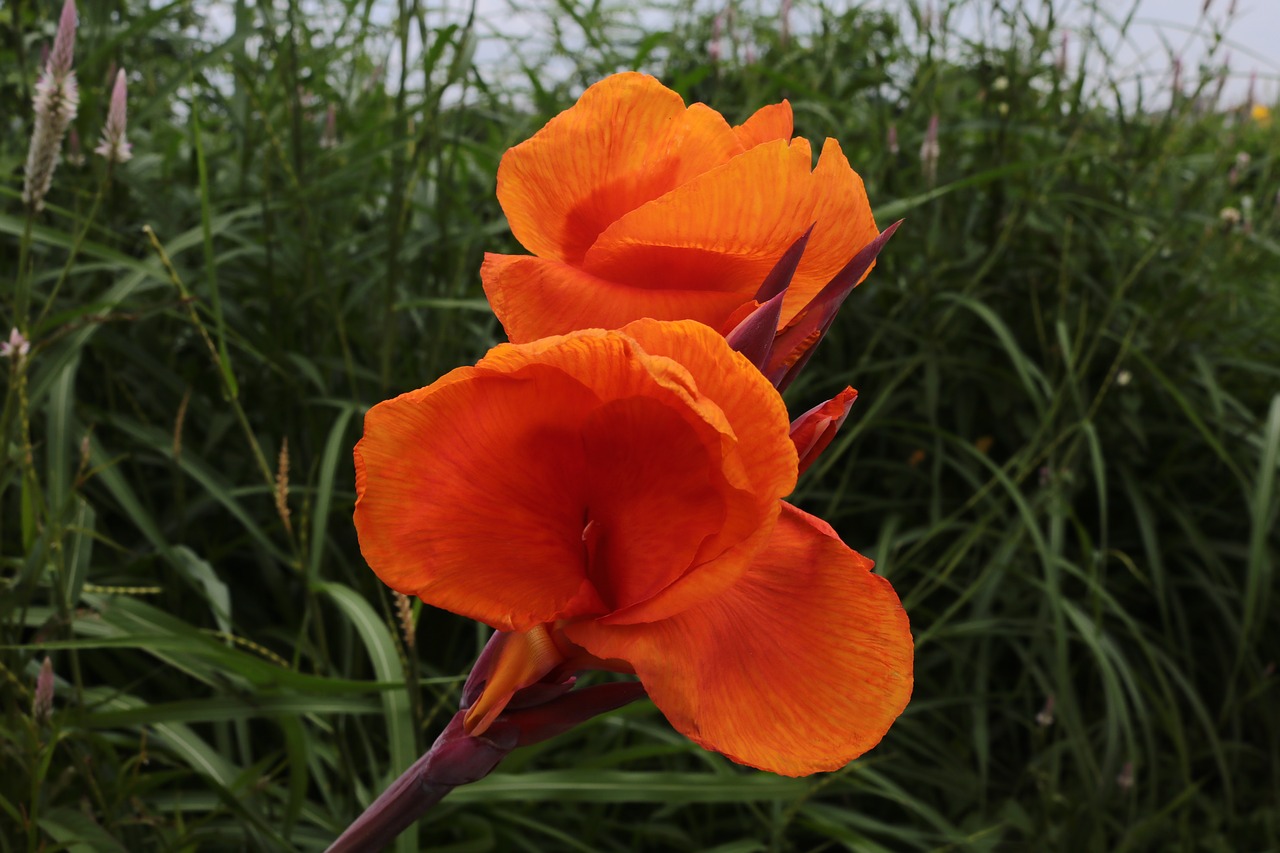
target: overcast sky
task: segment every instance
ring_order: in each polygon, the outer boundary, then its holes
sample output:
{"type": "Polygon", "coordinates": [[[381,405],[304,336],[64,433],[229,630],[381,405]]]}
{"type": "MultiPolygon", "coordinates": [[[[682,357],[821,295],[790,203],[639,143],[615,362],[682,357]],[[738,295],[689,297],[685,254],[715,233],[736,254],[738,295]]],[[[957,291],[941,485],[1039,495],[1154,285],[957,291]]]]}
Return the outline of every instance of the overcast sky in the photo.
{"type": "MultiPolygon", "coordinates": [[[[1223,31],[1223,43],[1212,63],[1217,67],[1227,62],[1231,71],[1223,98],[1239,101],[1246,96],[1251,74],[1257,74],[1256,98],[1265,103],[1274,103],[1277,97],[1277,80],[1280,76],[1280,0],[1208,0],[1208,18],[1223,31]]],[[[1125,55],[1159,72],[1167,72],[1169,50],[1182,57],[1185,80],[1206,60],[1212,29],[1201,16],[1206,0],[1140,0],[1130,32],[1133,43],[1125,55]]],[[[1130,6],[1126,0],[1101,0],[1100,4],[1124,8],[1130,6]]]]}
{"type": "MultiPolygon", "coordinates": [[[[1256,101],[1274,106],[1280,96],[1280,0],[1138,0],[1125,38],[1121,41],[1116,24],[1098,23],[1092,30],[1103,48],[1117,59],[1108,76],[1128,78],[1127,100],[1140,83],[1149,107],[1169,102],[1170,56],[1181,57],[1183,91],[1192,90],[1204,64],[1215,73],[1225,66],[1230,71],[1223,93],[1223,107],[1243,103],[1249,91],[1251,76],[1257,75],[1253,90],[1256,101]],[[1221,34],[1221,44],[1212,52],[1215,32],[1221,34]]],[[[535,51],[538,38],[528,39],[531,31],[546,34],[549,16],[560,15],[571,33],[575,28],[563,12],[556,13],[557,0],[475,0],[479,33],[522,39],[535,51]]],[[[1098,22],[1097,8],[1112,16],[1123,16],[1135,8],[1134,0],[1051,0],[1059,16],[1058,25],[1067,31],[1071,62],[1075,63],[1088,38],[1091,20],[1098,22]]],[[[999,31],[990,12],[997,0],[916,0],[938,8],[956,3],[963,10],[952,18],[950,27],[956,34],[971,38],[999,31]]],[[[664,26],[663,12],[653,7],[683,0],[603,0],[605,8],[645,10],[639,14],[643,24],[653,28],[664,26]]],[[[749,12],[775,16],[783,0],[694,0],[697,8],[713,12],[732,2],[749,12]]],[[[475,58],[483,64],[499,64],[509,59],[510,42],[482,38],[475,58]]],[[[865,4],[900,13],[908,26],[908,0],[823,0],[837,10],[865,4]]],[[[465,21],[472,0],[441,0],[434,23],[465,21]]],[[[215,32],[225,37],[232,27],[229,2],[210,2],[207,9],[215,32]]],[[[373,20],[388,23],[397,12],[395,0],[373,0],[373,20]]],[[[803,28],[805,1],[798,0],[796,29],[803,28]]],[[[564,73],[567,60],[546,70],[549,76],[564,73]]],[[[419,49],[416,28],[411,33],[411,54],[419,49]]],[[[394,51],[389,58],[392,66],[398,65],[394,51]]],[[[1029,7],[1044,0],[1023,0],[1029,7]]],[[[1097,57],[1097,47],[1090,49],[1090,57],[1097,57]]]]}
{"type": "MultiPolygon", "coordinates": [[[[1147,104],[1157,105],[1162,97],[1167,102],[1172,56],[1181,57],[1184,91],[1193,87],[1203,65],[1231,70],[1223,91],[1223,105],[1243,102],[1249,89],[1251,73],[1258,75],[1254,90],[1257,100],[1273,105],[1280,91],[1280,0],[1208,0],[1206,14],[1206,0],[1138,0],[1136,7],[1133,0],[1052,0],[1060,26],[1071,32],[1068,39],[1074,63],[1094,20],[1096,37],[1117,62],[1110,74],[1130,78],[1132,88],[1141,80],[1147,104]],[[1119,39],[1117,25],[1100,20],[1096,10],[1103,10],[1103,16],[1122,16],[1134,11],[1125,39],[1119,39]],[[1222,37],[1215,53],[1210,51],[1216,32],[1222,37]]],[[[555,0],[514,0],[523,9],[540,10],[527,15],[511,12],[511,0],[478,0],[479,29],[518,37],[532,28],[545,30],[547,15],[554,15],[555,0]]],[[[972,37],[999,30],[990,11],[996,0],[960,0],[960,12],[951,18],[950,27],[957,35],[972,37]]],[[[775,15],[783,0],[695,0],[697,7],[711,13],[731,1],[744,10],[775,15]]],[[[901,15],[905,26],[908,20],[908,0],[824,0],[836,10],[866,3],[901,15]]],[[[663,14],[644,0],[605,0],[605,8],[643,8],[642,21],[657,28],[664,24],[663,14]]],[[[499,61],[507,48],[497,44],[483,45],[478,59],[499,61]]],[[[805,2],[796,3],[797,29],[803,28],[805,2]]],[[[445,0],[451,8],[460,11],[470,4],[468,0],[445,0]]],[[[931,0],[936,9],[950,4],[951,0],[931,0]]],[[[1029,7],[1040,0],[1024,0],[1029,7]]]]}

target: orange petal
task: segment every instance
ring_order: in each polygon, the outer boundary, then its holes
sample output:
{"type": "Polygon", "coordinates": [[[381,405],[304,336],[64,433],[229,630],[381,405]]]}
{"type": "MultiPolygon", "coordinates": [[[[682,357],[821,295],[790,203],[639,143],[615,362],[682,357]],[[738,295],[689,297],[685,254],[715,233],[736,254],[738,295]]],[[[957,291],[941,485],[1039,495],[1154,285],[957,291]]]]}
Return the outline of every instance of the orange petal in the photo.
{"type": "Polygon", "coordinates": [[[607,617],[609,621],[623,624],[665,618],[722,592],[741,577],[754,553],[763,546],[777,511],[777,500],[793,490],[797,476],[796,447],[782,427],[788,416],[780,395],[749,361],[731,350],[719,334],[705,325],[688,322],[676,324],[642,320],[624,326],[623,332],[637,341],[649,354],[669,357],[688,371],[700,393],[715,401],[727,420],[746,480],[738,486],[753,496],[752,502],[737,501],[728,506],[729,512],[717,534],[704,541],[688,572],[654,597],[607,617]]]}
{"type": "Polygon", "coordinates": [[[784,327],[861,248],[873,240],[879,234],[861,178],[853,171],[836,140],[827,138],[813,174],[811,203],[813,220],[816,224],[784,301],[779,327],[784,327]]]}
{"type": "MultiPolygon", "coordinates": [[[[647,289],[656,296],[668,290],[716,292],[734,295],[724,303],[733,306],[717,318],[699,318],[718,329],[740,304],[751,299],[779,258],[812,223],[815,198],[808,143],[798,139],[789,144],[779,141],[764,143],[617,220],[599,238],[584,260],[583,269],[599,278],[647,289]]],[[[635,316],[654,316],[646,312],[635,316]]]]}
{"type": "Polygon", "coordinates": [[[516,692],[537,682],[567,659],[544,625],[538,625],[523,633],[498,633],[492,641],[498,645],[482,691],[468,710],[464,718],[464,728],[468,735],[481,735],[504,710],[516,692]]]}
{"type": "Polygon", "coordinates": [[[577,263],[609,224],[629,211],[665,193],[743,151],[736,135],[720,114],[698,103],[686,109],[681,97],[650,76],[632,72],[613,75],[588,88],[576,104],[553,119],[532,138],[506,152],[498,170],[497,195],[515,236],[528,251],[543,257],[577,263]]]}
{"type": "Polygon", "coordinates": [[[592,557],[591,579],[620,619],[645,619],[682,609],[732,583],[745,568],[746,560],[760,547],[777,511],[776,500],[795,486],[795,454],[784,404],[767,379],[710,328],[694,321],[664,322],[645,320],[629,325],[619,332],[588,331],[520,346],[497,347],[477,367],[514,372],[531,363],[553,365],[588,385],[600,397],[599,424],[584,424],[583,440],[588,459],[589,505],[584,540],[592,557]],[[597,351],[602,347],[635,347],[636,352],[606,360],[613,366],[606,377],[597,351]]]}
{"type": "Polygon", "coordinates": [[[743,124],[732,128],[745,150],[765,142],[776,140],[790,140],[793,133],[793,114],[789,102],[785,100],[780,103],[766,106],[758,110],[743,124]]]}
{"type": "Polygon", "coordinates": [[[555,369],[543,368],[535,376],[507,377],[470,368],[452,372],[443,382],[373,406],[365,418],[365,433],[355,450],[357,499],[355,519],[361,550],[373,571],[391,588],[506,631],[518,631],[565,616],[607,612],[586,576],[581,540],[585,461],[577,429],[598,402],[592,392],[555,369]]]}
{"type": "Polygon", "coordinates": [[[586,519],[591,528],[589,575],[610,610],[645,600],[683,574],[694,559],[702,542],[723,527],[728,510],[726,503],[751,507],[750,494],[733,491],[725,481],[718,447],[706,446],[707,430],[698,436],[677,410],[655,398],[635,397],[606,404],[596,411],[585,426],[582,438],[588,463],[586,519]]]}
{"type": "Polygon", "coordinates": [[[640,317],[663,319],[690,319],[717,325],[744,301],[738,293],[701,289],[652,289],[602,279],[561,262],[526,256],[487,254],[480,271],[486,295],[511,341],[521,343],[585,328],[618,328],[640,317]]]}
{"type": "Polygon", "coordinates": [[[907,618],[889,582],[869,572],[872,563],[845,546],[825,523],[785,503],[769,544],[739,583],[719,597],[667,620],[628,627],[581,621],[565,627],[568,637],[599,657],[616,657],[630,662],[654,702],[677,729],[696,742],[744,764],[789,776],[834,770],[875,746],[908,703],[913,680],[913,644],[907,618]]]}
{"type": "MultiPolygon", "coordinates": [[[[634,338],[619,332],[590,330],[528,344],[497,346],[473,368],[454,371],[435,385],[376,406],[366,418],[366,435],[357,447],[357,527],[365,558],[388,586],[510,632],[563,618],[602,614],[646,600],[705,560],[708,541],[724,552],[771,524],[772,517],[753,489],[734,428],[716,401],[699,391],[695,373],[668,356],[646,352],[634,338]]],[[[650,338],[669,341],[672,352],[712,345],[728,371],[741,370],[726,342],[704,325],[687,321],[652,325],[650,338]]],[[[777,398],[768,430],[786,436],[786,414],[777,398]]],[[[757,370],[746,375],[778,397],[757,370]]],[[[734,416],[742,403],[726,392],[734,416]]],[[[749,456],[760,454],[750,437],[749,456]]],[[[712,369],[698,361],[698,373],[712,369]]],[[[789,475],[794,482],[794,450],[789,475]]]]}

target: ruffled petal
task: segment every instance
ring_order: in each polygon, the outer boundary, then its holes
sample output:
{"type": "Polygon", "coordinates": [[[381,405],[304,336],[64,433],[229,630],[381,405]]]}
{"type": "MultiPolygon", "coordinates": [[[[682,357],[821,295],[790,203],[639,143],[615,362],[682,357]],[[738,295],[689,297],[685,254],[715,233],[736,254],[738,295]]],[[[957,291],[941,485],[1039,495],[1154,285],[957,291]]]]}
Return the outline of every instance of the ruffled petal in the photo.
{"type": "Polygon", "coordinates": [[[676,729],[704,747],[721,752],[737,762],[792,777],[837,769],[876,745],[907,704],[913,681],[913,643],[907,618],[889,582],[870,572],[871,562],[845,546],[825,523],[785,503],[771,540],[739,582],[719,597],[662,622],[616,627],[588,621],[566,625],[567,636],[598,657],[623,659],[632,665],[651,698],[676,729]]]}
{"type": "MultiPolygon", "coordinates": [[[[651,290],[717,291],[736,294],[734,308],[753,297],[778,259],[813,223],[814,190],[808,142],[798,139],[789,144],[782,141],[764,143],[616,220],[599,238],[583,260],[583,269],[597,277],[651,290]]],[[[719,328],[730,312],[708,324],[719,328]]]]}
{"type": "Polygon", "coordinates": [[[607,226],[627,212],[663,194],[743,151],[734,131],[717,112],[698,103],[686,109],[680,96],[652,77],[634,72],[610,76],[588,88],[575,105],[557,116],[530,139],[510,149],[502,159],[498,172],[497,195],[515,236],[528,251],[543,257],[577,263],[607,226]]]}
{"type": "Polygon", "coordinates": [[[554,366],[589,386],[603,406],[584,427],[583,440],[588,456],[589,517],[584,524],[592,580],[619,620],[647,620],[683,609],[732,584],[766,537],[777,511],[777,499],[795,486],[796,460],[784,403],[765,378],[712,329],[695,321],[663,322],[643,319],[616,332],[589,330],[518,346],[497,346],[477,367],[513,373],[532,363],[554,366]],[[605,347],[620,351],[607,359],[599,355],[605,347]]]}
{"type": "Polygon", "coordinates": [[[776,140],[790,140],[793,133],[793,114],[789,102],[785,100],[780,103],[766,106],[756,111],[747,121],[733,129],[744,149],[749,149],[765,142],[776,140]]]}
{"type": "Polygon", "coordinates": [[[559,618],[607,611],[587,576],[581,538],[586,462],[579,436],[580,426],[599,403],[594,393],[554,368],[534,367],[515,377],[468,369],[455,371],[443,382],[379,404],[366,414],[364,435],[355,450],[357,499],[355,519],[361,550],[372,569],[391,588],[506,631],[516,631],[559,618]]]}
{"type": "Polygon", "coordinates": [[[512,342],[521,343],[586,328],[618,328],[633,320],[643,317],[672,320],[691,319],[717,326],[744,301],[739,294],[698,288],[687,290],[669,289],[655,290],[642,286],[637,287],[597,277],[565,263],[533,257],[486,254],[481,273],[484,289],[494,311],[512,342]]]}
{"type": "Polygon", "coordinates": [[[785,406],[779,394],[749,361],[731,350],[716,331],[700,323],[662,323],[642,319],[624,327],[622,331],[637,341],[649,354],[670,358],[688,371],[700,394],[713,399],[724,415],[731,433],[724,438],[741,462],[746,481],[736,485],[754,498],[750,501],[732,503],[718,533],[704,541],[689,569],[678,581],[648,600],[610,615],[607,620],[623,624],[665,618],[717,594],[738,581],[755,552],[764,545],[777,512],[777,501],[793,489],[798,475],[795,444],[790,440],[785,406]]]}
{"type": "Polygon", "coordinates": [[[643,329],[647,342],[692,362],[688,367],[665,353],[651,353],[627,333],[588,330],[525,345],[498,345],[474,367],[454,371],[432,386],[376,406],[366,418],[366,434],[357,447],[357,528],[365,558],[388,586],[511,632],[567,617],[598,616],[649,600],[695,568],[766,533],[776,513],[776,492],[794,481],[795,458],[772,461],[773,477],[747,472],[765,455],[764,438],[788,448],[786,414],[775,391],[713,331],[697,322],[653,323],[643,329]],[[746,423],[744,444],[719,403],[698,387],[722,393],[740,427],[752,397],[734,389],[734,372],[772,393],[757,402],[767,426],[746,423]]]}
{"type": "Polygon", "coordinates": [[[851,167],[836,140],[827,138],[812,177],[810,203],[815,227],[785,298],[779,328],[785,326],[859,250],[879,235],[861,177],[851,167]]]}
{"type": "Polygon", "coordinates": [[[588,553],[588,575],[611,610],[645,600],[683,574],[699,552],[701,544],[723,528],[730,513],[735,517],[748,513],[753,505],[750,493],[735,489],[725,479],[718,436],[707,428],[697,432],[676,408],[654,397],[633,397],[605,404],[594,413],[585,426],[582,439],[587,460],[587,497],[583,540],[588,553]]]}

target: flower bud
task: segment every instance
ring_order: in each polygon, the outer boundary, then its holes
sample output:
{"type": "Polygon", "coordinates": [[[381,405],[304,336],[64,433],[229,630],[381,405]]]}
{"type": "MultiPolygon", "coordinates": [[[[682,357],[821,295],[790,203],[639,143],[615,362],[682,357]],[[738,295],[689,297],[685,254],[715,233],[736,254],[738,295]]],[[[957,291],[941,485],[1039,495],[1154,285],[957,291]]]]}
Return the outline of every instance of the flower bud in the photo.
{"type": "Polygon", "coordinates": [[[108,163],[123,163],[131,159],[131,146],[126,139],[127,84],[125,71],[121,68],[117,73],[110,101],[108,117],[103,130],[100,144],[95,148],[95,152],[107,159],[108,163]]]}
{"type": "Polygon", "coordinates": [[[47,722],[51,716],[53,702],[55,681],[50,657],[45,657],[38,675],[34,697],[32,717],[38,724],[47,722]]]}

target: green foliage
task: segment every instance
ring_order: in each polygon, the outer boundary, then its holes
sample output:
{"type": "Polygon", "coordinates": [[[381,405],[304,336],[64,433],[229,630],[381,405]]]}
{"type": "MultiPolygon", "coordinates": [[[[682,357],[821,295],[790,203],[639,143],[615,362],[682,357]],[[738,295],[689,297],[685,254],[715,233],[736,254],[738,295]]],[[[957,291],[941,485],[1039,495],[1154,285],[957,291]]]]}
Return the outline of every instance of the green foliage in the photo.
{"type": "Polygon", "coordinates": [[[1279,128],[1206,100],[1212,79],[1170,105],[1098,96],[1079,69],[1059,66],[1054,27],[1011,13],[987,43],[920,35],[921,8],[895,14],[799,5],[793,32],[739,9],[710,60],[711,17],[681,8],[656,32],[599,5],[562,0],[526,42],[521,75],[476,60],[481,21],[448,18],[414,0],[388,23],[375,4],[237,4],[219,36],[185,4],[81,4],[79,137],[93,141],[105,115],[110,66],[129,69],[131,163],[61,163],[45,213],[28,217],[19,193],[38,50],[57,17],[51,3],[2,10],[0,99],[15,128],[0,145],[0,254],[16,278],[0,312],[34,342],[27,359],[6,361],[0,473],[0,849],[320,849],[428,744],[450,713],[483,633],[463,620],[414,606],[417,631],[406,639],[395,602],[362,563],[349,519],[354,493],[349,455],[364,408],[475,359],[502,334],[484,305],[477,272],[483,251],[515,250],[493,193],[501,153],[570,103],[576,88],[608,72],[638,66],[739,121],[762,104],[791,99],[800,136],[837,138],[866,183],[880,223],[907,218],[864,287],[855,292],[788,402],[797,413],[851,383],[862,393],[849,424],[803,483],[798,499],[871,556],[902,595],[918,641],[916,697],[881,746],[840,773],[797,781],[748,772],[676,736],[650,706],[632,706],[511,757],[494,777],[449,796],[398,849],[483,850],[1269,849],[1280,846],[1276,566],[1280,551],[1280,321],[1279,128]],[[32,716],[36,674],[47,654],[57,676],[51,716],[32,716]],[[932,115],[939,125],[936,174],[918,156],[932,115]],[[569,66],[561,79],[540,71],[550,58],[569,66]]]}

